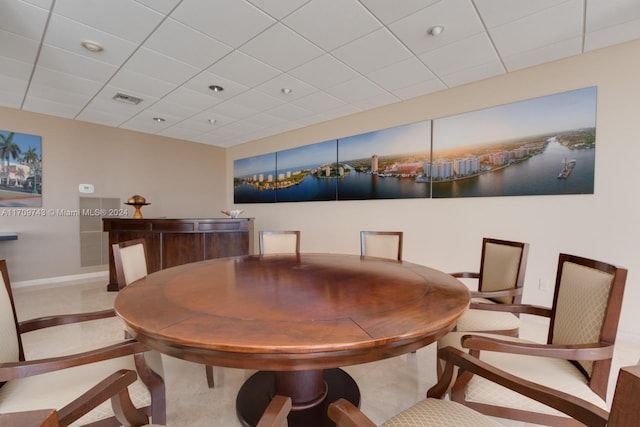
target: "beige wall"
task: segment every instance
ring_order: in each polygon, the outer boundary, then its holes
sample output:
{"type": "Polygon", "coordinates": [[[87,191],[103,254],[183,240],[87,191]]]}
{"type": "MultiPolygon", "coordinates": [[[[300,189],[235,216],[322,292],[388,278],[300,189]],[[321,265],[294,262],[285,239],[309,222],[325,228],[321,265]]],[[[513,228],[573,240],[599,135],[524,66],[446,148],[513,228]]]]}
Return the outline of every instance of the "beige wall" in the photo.
{"type": "MultiPolygon", "coordinates": [[[[51,210],[77,210],[79,205],[78,184],[87,183],[95,185],[95,193],[87,196],[120,198],[123,203],[134,194],[142,194],[151,204],[142,209],[144,217],[164,216],[169,217],[221,217],[220,210],[226,209],[226,175],[225,150],[220,148],[134,132],[4,108],[0,108],[0,129],[38,135],[42,136],[43,170],[43,206],[47,216],[0,216],[0,231],[14,231],[19,233],[19,240],[0,242],[0,258],[6,258],[9,266],[12,282],[36,282],[40,279],[75,275],[105,270],[105,266],[89,268],[80,268],[79,217],[50,213],[51,210]]],[[[132,216],[133,208],[122,205],[132,216]]]]}
{"type": "MultiPolygon", "coordinates": [[[[540,289],[539,281],[553,281],[559,251],[603,260],[627,267],[629,272],[620,332],[640,342],[640,313],[633,307],[640,299],[640,205],[637,194],[637,172],[640,156],[640,136],[638,120],[640,116],[640,41],[595,52],[441,92],[228,149],[227,183],[233,180],[233,160],[360,133],[546,95],[594,85],[598,87],[596,176],[595,195],[482,198],[321,202],[237,205],[256,220],[256,229],[301,229],[301,251],[313,252],[359,253],[358,232],[363,229],[395,229],[405,231],[404,259],[449,271],[478,269],[481,238],[487,236],[530,242],[530,251],[524,297],[526,302],[551,305],[552,291],[540,289]]],[[[227,201],[232,205],[233,195],[229,192],[227,201]]]]}

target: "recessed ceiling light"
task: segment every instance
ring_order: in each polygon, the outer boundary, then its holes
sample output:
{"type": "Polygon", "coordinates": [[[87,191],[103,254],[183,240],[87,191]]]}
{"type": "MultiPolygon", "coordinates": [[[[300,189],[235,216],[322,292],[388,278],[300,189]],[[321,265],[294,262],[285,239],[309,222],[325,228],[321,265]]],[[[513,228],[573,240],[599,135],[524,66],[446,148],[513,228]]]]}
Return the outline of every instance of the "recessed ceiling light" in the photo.
{"type": "Polygon", "coordinates": [[[281,91],[286,95],[290,94],[291,92],[292,94],[292,89],[288,88],[282,88],[281,91]]]}
{"type": "Polygon", "coordinates": [[[81,42],[82,46],[87,50],[94,53],[100,52],[104,50],[103,46],[96,42],[88,40],[85,40],[81,42]]]}
{"type": "Polygon", "coordinates": [[[215,92],[221,92],[225,89],[224,88],[218,85],[211,85],[210,84],[209,89],[215,92]]]}
{"type": "Polygon", "coordinates": [[[438,25],[436,26],[434,26],[428,29],[427,34],[436,37],[438,36],[443,32],[444,28],[445,27],[438,25]]]}
{"type": "Polygon", "coordinates": [[[161,117],[154,117],[153,120],[160,123],[160,122],[164,122],[167,120],[161,117]]]}
{"type": "Polygon", "coordinates": [[[218,121],[215,119],[209,119],[208,122],[213,125],[218,121]]]}

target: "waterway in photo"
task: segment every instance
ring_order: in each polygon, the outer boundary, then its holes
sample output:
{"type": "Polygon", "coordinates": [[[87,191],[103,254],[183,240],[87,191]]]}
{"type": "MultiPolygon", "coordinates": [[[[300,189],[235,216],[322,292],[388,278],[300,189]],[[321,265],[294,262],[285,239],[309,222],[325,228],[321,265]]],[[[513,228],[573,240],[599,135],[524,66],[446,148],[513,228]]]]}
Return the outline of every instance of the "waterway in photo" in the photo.
{"type": "Polygon", "coordinates": [[[594,194],[595,148],[587,149],[570,149],[557,142],[549,142],[543,152],[526,160],[492,172],[479,175],[475,177],[440,183],[433,182],[433,198],[452,197],[465,197],[566,194],[594,194]],[[564,166],[564,161],[576,160],[575,166],[566,179],[559,179],[558,176],[564,166]]]}
{"type": "MultiPolygon", "coordinates": [[[[595,149],[570,149],[557,142],[548,142],[543,152],[526,160],[515,163],[503,168],[472,177],[443,182],[433,182],[433,198],[569,194],[593,194],[594,188],[595,149]],[[564,166],[565,158],[567,162],[575,159],[575,165],[566,180],[557,177],[564,166]]],[[[309,174],[298,184],[284,189],[272,190],[259,189],[247,183],[237,184],[234,190],[235,203],[266,203],[294,201],[351,200],[410,198],[430,198],[430,183],[416,182],[415,177],[385,177],[353,170],[342,178],[318,178],[309,174]]]]}

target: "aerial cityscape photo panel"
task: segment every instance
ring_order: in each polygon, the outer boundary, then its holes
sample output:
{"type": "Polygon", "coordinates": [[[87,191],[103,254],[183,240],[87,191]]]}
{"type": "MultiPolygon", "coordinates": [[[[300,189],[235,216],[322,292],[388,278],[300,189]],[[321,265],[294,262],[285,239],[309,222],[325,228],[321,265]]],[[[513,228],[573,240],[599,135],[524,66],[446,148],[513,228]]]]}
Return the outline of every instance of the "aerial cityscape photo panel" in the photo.
{"type": "Polygon", "coordinates": [[[430,198],[430,182],[427,173],[430,161],[431,131],[431,121],[420,122],[338,139],[338,163],[341,171],[338,183],[338,200],[346,200],[413,198],[430,198]]]}
{"type": "Polygon", "coordinates": [[[596,106],[597,88],[590,87],[447,117],[435,120],[433,131],[433,159],[431,171],[433,197],[465,197],[568,194],[594,194],[596,106]]]}
{"type": "Polygon", "coordinates": [[[594,194],[597,87],[580,89],[415,123],[360,134],[234,161],[234,203],[242,203],[419,198],[483,197],[569,194],[594,194]]]}

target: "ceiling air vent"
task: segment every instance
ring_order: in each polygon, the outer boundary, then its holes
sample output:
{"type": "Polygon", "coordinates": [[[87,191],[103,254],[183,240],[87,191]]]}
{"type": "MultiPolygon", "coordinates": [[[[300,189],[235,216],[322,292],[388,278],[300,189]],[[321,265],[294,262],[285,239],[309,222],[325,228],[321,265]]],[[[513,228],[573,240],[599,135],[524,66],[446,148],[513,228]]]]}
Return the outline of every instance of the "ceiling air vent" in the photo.
{"type": "Polygon", "coordinates": [[[127,103],[136,105],[143,101],[143,99],[139,98],[133,96],[120,93],[118,93],[112,98],[115,100],[127,103]]]}

